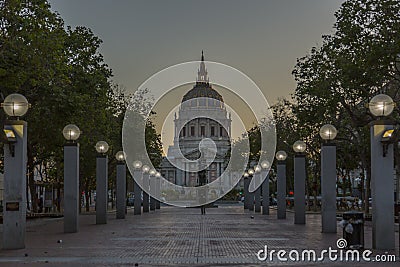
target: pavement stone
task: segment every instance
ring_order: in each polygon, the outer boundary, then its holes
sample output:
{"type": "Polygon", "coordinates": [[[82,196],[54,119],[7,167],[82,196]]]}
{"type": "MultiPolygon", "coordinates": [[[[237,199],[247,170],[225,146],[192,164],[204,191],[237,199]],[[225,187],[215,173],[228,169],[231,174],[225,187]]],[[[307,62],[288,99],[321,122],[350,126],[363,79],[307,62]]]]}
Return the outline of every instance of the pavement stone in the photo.
{"type": "MultiPolygon", "coordinates": [[[[288,251],[292,249],[313,249],[320,251],[329,247],[336,248],[336,240],[342,236],[340,227],[337,234],[321,234],[321,222],[319,214],[307,214],[307,225],[294,225],[293,213],[287,213],[287,220],[276,220],[276,210],[271,209],[269,216],[243,210],[242,205],[223,205],[216,208],[207,209],[207,215],[201,215],[199,209],[191,208],[181,208],[162,206],[160,210],[140,215],[133,215],[133,210],[129,211],[125,219],[115,219],[115,213],[109,213],[108,223],[104,225],[95,225],[95,214],[80,215],[80,228],[78,233],[63,234],[63,218],[29,220],[27,225],[26,248],[19,250],[0,250],[0,266],[136,266],[181,266],[326,266],[366,266],[398,266],[399,262],[381,264],[362,262],[331,262],[325,261],[316,263],[310,262],[281,262],[277,260],[260,262],[255,254],[266,245],[271,249],[288,251]]],[[[371,247],[371,223],[366,221],[365,234],[366,249],[371,247]]],[[[390,254],[398,254],[398,242],[396,251],[389,251],[390,254]]],[[[383,251],[374,251],[374,253],[386,253],[383,251]]]]}

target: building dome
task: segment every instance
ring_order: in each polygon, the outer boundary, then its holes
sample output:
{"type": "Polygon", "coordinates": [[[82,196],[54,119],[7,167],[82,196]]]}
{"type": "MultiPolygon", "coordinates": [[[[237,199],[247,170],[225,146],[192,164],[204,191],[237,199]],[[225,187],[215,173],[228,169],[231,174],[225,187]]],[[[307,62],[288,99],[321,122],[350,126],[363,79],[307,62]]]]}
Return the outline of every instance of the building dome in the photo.
{"type": "Polygon", "coordinates": [[[209,83],[209,80],[207,76],[207,71],[205,67],[203,50],[201,60],[200,67],[198,71],[198,74],[195,86],[184,95],[182,101],[183,102],[196,98],[212,98],[217,100],[223,103],[223,99],[221,95],[215,90],[212,87],[209,83]]]}
{"type": "Polygon", "coordinates": [[[208,84],[206,83],[196,83],[196,85],[183,96],[182,103],[191,99],[204,97],[205,98],[212,98],[217,100],[223,103],[223,99],[221,95],[208,84]]]}

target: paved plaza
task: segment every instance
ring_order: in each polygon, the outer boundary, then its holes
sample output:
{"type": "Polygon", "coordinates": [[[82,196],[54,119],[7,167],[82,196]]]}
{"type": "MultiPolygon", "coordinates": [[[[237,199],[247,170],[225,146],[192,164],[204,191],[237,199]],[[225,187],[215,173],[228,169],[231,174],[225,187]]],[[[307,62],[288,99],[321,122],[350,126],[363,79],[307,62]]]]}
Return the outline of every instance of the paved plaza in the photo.
{"type": "MultiPolygon", "coordinates": [[[[72,234],[63,234],[63,218],[29,220],[27,230],[26,249],[16,250],[0,250],[0,266],[165,266],[262,266],[285,265],[308,266],[312,265],[337,266],[355,266],[359,265],[382,266],[398,266],[398,258],[396,263],[347,263],[339,262],[333,263],[326,260],[318,263],[302,262],[281,262],[274,258],[273,262],[262,262],[257,259],[256,253],[267,245],[270,250],[313,249],[320,251],[329,247],[336,248],[336,240],[342,236],[341,229],[338,229],[338,234],[321,234],[320,214],[307,214],[307,225],[293,225],[293,213],[288,212],[286,220],[277,220],[275,210],[271,208],[271,215],[263,215],[243,210],[242,205],[221,205],[217,208],[209,208],[206,215],[200,215],[200,209],[170,207],[162,206],[160,210],[138,216],[133,216],[133,210],[129,210],[126,219],[120,220],[115,219],[115,213],[109,213],[108,224],[96,226],[94,214],[80,215],[80,232],[72,234]]],[[[365,232],[366,247],[371,248],[371,223],[367,221],[365,232]]],[[[389,253],[398,255],[398,242],[397,249],[389,253]]]]}

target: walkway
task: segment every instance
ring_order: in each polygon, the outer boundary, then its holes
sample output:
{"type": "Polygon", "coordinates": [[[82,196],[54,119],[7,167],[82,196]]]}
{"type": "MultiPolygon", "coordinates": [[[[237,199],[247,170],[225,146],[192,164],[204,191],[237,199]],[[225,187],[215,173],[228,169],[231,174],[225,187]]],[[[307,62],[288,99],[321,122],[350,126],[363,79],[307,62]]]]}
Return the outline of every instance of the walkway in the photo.
{"type": "MultiPolygon", "coordinates": [[[[113,213],[109,214],[108,225],[95,225],[95,215],[80,215],[80,232],[73,234],[63,234],[63,219],[40,219],[29,221],[27,229],[26,249],[11,251],[0,250],[0,266],[136,266],[176,266],[263,266],[270,265],[270,262],[260,262],[255,254],[267,244],[269,249],[284,249],[288,251],[292,249],[314,249],[320,251],[329,247],[336,249],[336,241],[341,235],[340,231],[336,234],[320,234],[320,216],[315,214],[307,214],[307,225],[293,225],[293,213],[288,213],[288,219],[277,221],[274,209],[269,216],[242,211],[244,206],[230,205],[207,209],[207,214],[202,216],[199,209],[188,209],[162,206],[160,210],[139,216],[134,216],[131,209],[128,213],[127,218],[123,220],[116,220],[113,213]]],[[[274,265],[286,265],[309,266],[314,264],[306,263],[280,262],[274,259],[274,265]]],[[[353,263],[332,263],[326,261],[318,264],[341,266],[357,266],[353,263]]],[[[371,247],[371,234],[370,227],[366,227],[366,247],[371,247]]],[[[395,263],[377,266],[397,266],[398,262],[395,263]]],[[[376,266],[368,264],[358,264],[376,266]]]]}

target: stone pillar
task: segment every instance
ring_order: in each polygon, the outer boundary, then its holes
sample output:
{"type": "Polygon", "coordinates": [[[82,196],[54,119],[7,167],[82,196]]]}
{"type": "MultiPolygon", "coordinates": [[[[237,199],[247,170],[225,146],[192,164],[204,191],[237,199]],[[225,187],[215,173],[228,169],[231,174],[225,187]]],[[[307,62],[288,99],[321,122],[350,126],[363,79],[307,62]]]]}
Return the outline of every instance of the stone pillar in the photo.
{"type": "Polygon", "coordinates": [[[248,188],[249,186],[249,178],[247,177],[242,178],[244,179],[244,191],[243,189],[244,197],[244,209],[249,209],[249,198],[250,200],[248,188]]]}
{"type": "Polygon", "coordinates": [[[305,162],[305,155],[299,153],[295,155],[294,162],[294,205],[295,213],[294,224],[305,224],[306,220],[305,215],[305,181],[306,177],[305,162]]]}
{"type": "Polygon", "coordinates": [[[80,199],[79,194],[79,143],[67,143],[64,147],[64,233],[73,233],[78,232],[79,226],[79,203],[80,199]]]}
{"type": "Polygon", "coordinates": [[[125,217],[126,205],[126,167],[125,162],[118,162],[117,165],[117,173],[116,180],[117,178],[116,185],[116,195],[117,193],[116,200],[116,208],[117,206],[116,217],[118,219],[124,219],[125,217]]]}
{"type": "Polygon", "coordinates": [[[141,215],[142,197],[142,190],[139,185],[136,181],[138,180],[142,180],[142,172],[139,168],[139,170],[135,169],[137,170],[134,170],[134,211],[134,215],[141,215]]]}
{"type": "Polygon", "coordinates": [[[371,123],[371,163],[372,217],[372,223],[373,249],[390,250],[395,249],[394,209],[394,175],[393,144],[388,145],[384,155],[383,145],[381,142],[382,135],[386,130],[393,129],[393,125],[382,120],[377,120],[371,123]]]}
{"type": "MultiPolygon", "coordinates": [[[[254,192],[254,196],[255,206],[254,208],[255,212],[261,212],[261,184],[254,192]]],[[[261,179],[260,180],[261,173],[257,172],[254,174],[254,178],[257,184],[260,183],[261,179]]]]}
{"type": "Polygon", "coordinates": [[[96,224],[107,224],[107,218],[108,196],[108,158],[105,154],[97,157],[96,172],[96,224]]]}
{"type": "Polygon", "coordinates": [[[149,194],[147,193],[149,190],[150,186],[150,182],[149,173],[147,172],[145,173],[144,171],[143,176],[143,213],[148,213],[149,211],[149,194]]]}
{"type": "Polygon", "coordinates": [[[156,208],[156,199],[151,195],[155,195],[156,193],[156,182],[155,175],[150,175],[150,190],[149,192],[151,193],[150,200],[150,210],[154,211],[156,208]]]}
{"type": "Polygon", "coordinates": [[[261,172],[261,178],[265,177],[265,179],[262,184],[262,193],[263,197],[262,204],[262,214],[265,215],[269,215],[269,176],[267,171],[263,170],[261,172]]]}
{"type": "MultiPolygon", "coordinates": [[[[249,192],[249,191],[248,189],[249,195],[248,193],[249,197],[248,203],[249,207],[248,205],[250,211],[254,211],[254,200],[255,194],[253,190],[253,192],[249,192]]],[[[253,176],[249,176],[249,186],[253,178],[253,176]]]]}
{"type": "Polygon", "coordinates": [[[25,248],[26,216],[26,209],[27,205],[26,194],[26,176],[27,154],[27,122],[20,120],[18,121],[6,121],[4,127],[5,130],[11,130],[15,133],[16,142],[12,144],[4,144],[4,184],[3,217],[3,249],[20,249],[25,248]]]}
{"type": "Polygon", "coordinates": [[[336,206],[336,145],[332,143],[327,143],[323,145],[321,151],[321,192],[322,208],[321,212],[322,218],[322,233],[337,233],[336,206]]]}
{"type": "Polygon", "coordinates": [[[284,161],[278,161],[277,164],[277,218],[280,219],[286,219],[286,162],[284,161]]]}
{"type": "MultiPolygon", "coordinates": [[[[160,177],[156,176],[156,193],[157,199],[161,199],[161,181],[160,177]]],[[[160,209],[160,201],[158,200],[156,200],[156,209],[160,209]]]]}

